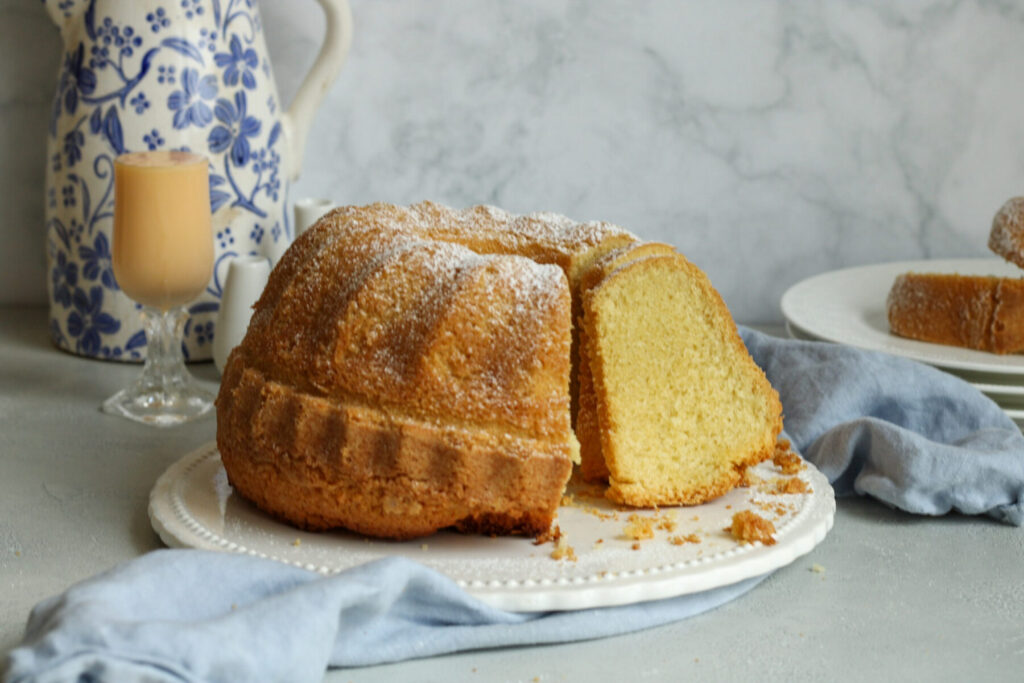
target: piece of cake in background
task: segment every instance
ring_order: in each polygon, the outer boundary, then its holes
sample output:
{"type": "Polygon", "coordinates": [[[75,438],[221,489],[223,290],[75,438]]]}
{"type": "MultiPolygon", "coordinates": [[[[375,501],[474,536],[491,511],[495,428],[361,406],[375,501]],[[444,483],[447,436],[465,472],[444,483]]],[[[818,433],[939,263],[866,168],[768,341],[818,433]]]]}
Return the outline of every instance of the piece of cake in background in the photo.
{"type": "Polygon", "coordinates": [[[895,280],[886,301],[887,315],[891,331],[900,336],[916,340],[1002,354],[1024,352],[1024,279],[912,272],[899,275],[895,280]]]}
{"type": "MultiPolygon", "coordinates": [[[[921,341],[1001,354],[1024,352],[1024,280],[1017,278],[949,273],[921,273],[909,272],[898,275],[887,296],[886,311],[891,332],[899,336],[921,341]]],[[[1015,197],[1007,201],[994,216],[988,242],[989,249],[1013,264],[1024,267],[1024,197],[1015,197]]]]}

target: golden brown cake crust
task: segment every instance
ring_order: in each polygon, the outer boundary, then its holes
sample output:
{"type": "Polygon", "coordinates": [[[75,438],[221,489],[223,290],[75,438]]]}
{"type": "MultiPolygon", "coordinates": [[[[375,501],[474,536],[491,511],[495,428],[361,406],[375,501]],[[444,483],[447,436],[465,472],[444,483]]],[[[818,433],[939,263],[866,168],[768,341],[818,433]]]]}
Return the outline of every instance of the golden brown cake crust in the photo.
{"type": "Polygon", "coordinates": [[[365,534],[400,539],[424,535],[447,526],[490,532],[537,534],[549,526],[572,468],[569,447],[430,423],[304,393],[268,379],[257,370],[246,366],[241,346],[230,355],[217,405],[218,428],[217,444],[231,483],[241,494],[266,511],[305,529],[320,530],[342,527],[365,534]]]}
{"type": "Polygon", "coordinates": [[[887,315],[891,331],[897,335],[921,341],[1004,354],[1024,351],[1024,280],[984,276],[967,276],[952,274],[905,273],[896,278],[887,298],[887,315]]]}

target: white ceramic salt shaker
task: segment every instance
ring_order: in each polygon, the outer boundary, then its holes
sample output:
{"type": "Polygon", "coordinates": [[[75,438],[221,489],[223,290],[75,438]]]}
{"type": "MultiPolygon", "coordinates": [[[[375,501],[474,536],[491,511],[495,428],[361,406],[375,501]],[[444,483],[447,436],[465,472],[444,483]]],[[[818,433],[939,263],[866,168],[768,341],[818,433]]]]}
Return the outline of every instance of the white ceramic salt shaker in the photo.
{"type": "Polygon", "coordinates": [[[294,234],[296,238],[304,232],[310,227],[321,217],[336,206],[330,199],[316,198],[302,198],[295,201],[294,208],[295,227],[294,234]]]}
{"type": "Polygon", "coordinates": [[[231,260],[225,283],[212,346],[213,358],[218,371],[223,372],[230,351],[241,342],[246,332],[252,313],[252,307],[260,296],[268,280],[270,272],[270,264],[267,258],[260,256],[240,256],[231,260]]]}

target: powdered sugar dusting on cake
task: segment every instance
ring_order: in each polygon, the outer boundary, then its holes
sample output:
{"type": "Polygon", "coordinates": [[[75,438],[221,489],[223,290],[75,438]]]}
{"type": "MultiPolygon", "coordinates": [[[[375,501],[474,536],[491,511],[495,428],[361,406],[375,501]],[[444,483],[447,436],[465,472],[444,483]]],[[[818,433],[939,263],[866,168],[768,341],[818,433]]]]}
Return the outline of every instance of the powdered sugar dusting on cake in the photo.
{"type": "Polygon", "coordinates": [[[273,362],[256,361],[268,372],[302,390],[341,400],[396,406],[420,416],[459,414],[465,421],[501,422],[511,434],[558,434],[569,430],[568,381],[572,315],[567,272],[579,258],[609,239],[636,239],[620,227],[600,222],[578,223],[552,212],[516,216],[493,206],[479,206],[458,210],[427,202],[407,207],[379,204],[363,207],[342,207],[325,216],[293,245],[272,278],[274,291],[257,315],[261,322],[245,344],[259,358],[273,357],[273,362]]]}
{"type": "Polygon", "coordinates": [[[490,205],[480,205],[480,209],[490,216],[494,221],[506,223],[514,219],[514,215],[503,209],[490,205]]]}
{"type": "MultiPolygon", "coordinates": [[[[492,419],[497,413],[514,432],[557,431],[566,414],[545,409],[557,396],[541,396],[545,410],[529,404],[538,400],[530,378],[537,368],[532,358],[539,352],[533,339],[543,336],[559,304],[568,307],[568,292],[564,274],[557,267],[540,265],[519,256],[480,255],[459,244],[408,237],[402,231],[362,233],[341,248],[342,258],[361,265],[340,267],[349,272],[348,282],[337,283],[323,303],[308,353],[320,358],[311,382],[326,395],[353,395],[388,404],[413,405],[417,413],[427,416],[442,409],[455,410],[467,419],[492,419]],[[527,391],[508,391],[526,384],[527,391]]],[[[567,345],[568,326],[562,332],[567,345]]]]}
{"type": "Polygon", "coordinates": [[[1019,266],[1024,267],[1024,197],[1015,197],[1007,201],[995,215],[990,233],[988,245],[990,249],[1007,260],[1019,266]]]}

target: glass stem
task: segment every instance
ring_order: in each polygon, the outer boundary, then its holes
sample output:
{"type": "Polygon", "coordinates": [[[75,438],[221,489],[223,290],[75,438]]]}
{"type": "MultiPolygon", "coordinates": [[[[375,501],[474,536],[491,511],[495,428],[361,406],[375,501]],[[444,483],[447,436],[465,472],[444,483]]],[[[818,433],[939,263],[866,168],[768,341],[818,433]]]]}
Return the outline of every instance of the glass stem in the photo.
{"type": "Polygon", "coordinates": [[[191,377],[186,370],[181,343],[187,313],[184,307],[173,308],[165,311],[145,306],[141,312],[147,339],[147,354],[142,374],[138,382],[165,400],[167,394],[173,394],[189,384],[191,377]]]}

